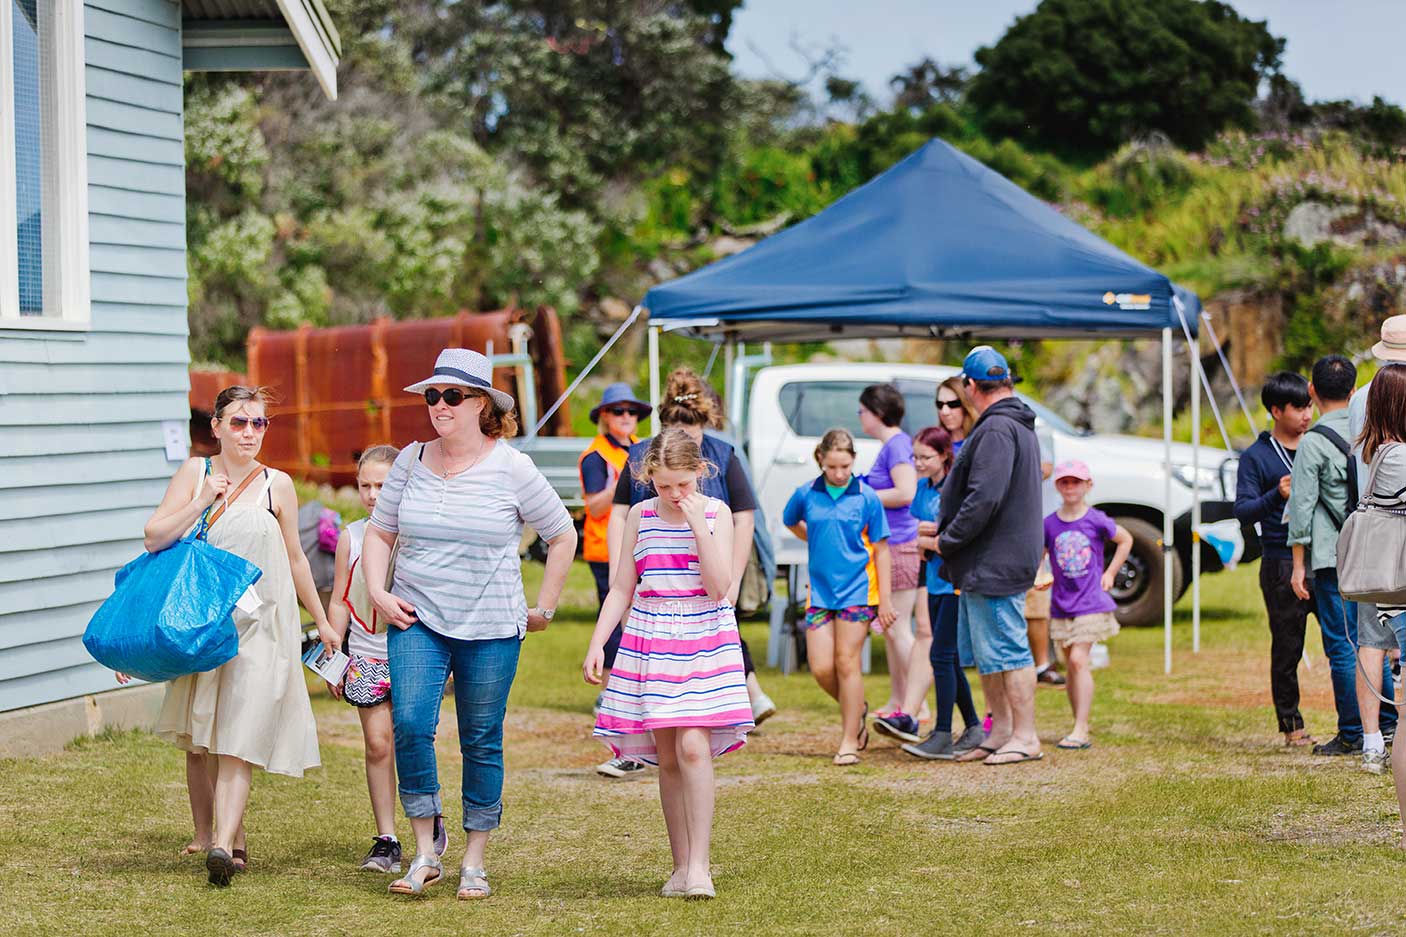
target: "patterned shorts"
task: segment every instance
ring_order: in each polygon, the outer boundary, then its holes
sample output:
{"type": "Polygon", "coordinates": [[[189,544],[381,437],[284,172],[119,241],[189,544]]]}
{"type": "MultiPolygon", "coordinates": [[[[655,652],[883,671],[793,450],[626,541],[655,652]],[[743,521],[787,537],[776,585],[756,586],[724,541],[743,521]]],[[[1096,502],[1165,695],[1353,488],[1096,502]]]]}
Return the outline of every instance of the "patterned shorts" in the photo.
{"type": "Polygon", "coordinates": [[[343,698],[352,705],[361,708],[370,708],[390,700],[390,675],[388,661],[353,655],[344,679],[343,688],[343,698]]]}
{"type": "Polygon", "coordinates": [[[808,606],[801,626],[802,630],[812,630],[821,628],[835,621],[854,622],[872,626],[877,618],[877,607],[869,605],[858,605],[839,609],[830,609],[808,606]]]}

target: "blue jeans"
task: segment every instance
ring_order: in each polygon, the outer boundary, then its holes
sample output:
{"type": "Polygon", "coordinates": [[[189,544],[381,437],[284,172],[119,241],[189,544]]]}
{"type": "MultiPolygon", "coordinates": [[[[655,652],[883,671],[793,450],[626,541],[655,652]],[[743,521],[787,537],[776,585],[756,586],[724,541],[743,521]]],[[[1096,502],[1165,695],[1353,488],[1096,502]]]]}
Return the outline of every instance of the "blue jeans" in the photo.
{"type": "Polygon", "coordinates": [[[959,644],[961,633],[964,629],[969,637],[978,672],[982,675],[1012,671],[1034,666],[1024,615],[1024,592],[1008,596],[987,596],[965,591],[959,595],[959,644]]]}
{"type": "Polygon", "coordinates": [[[976,712],[968,680],[958,660],[957,620],[958,616],[958,599],[956,594],[927,594],[933,638],[929,658],[933,670],[936,695],[935,728],[940,731],[951,731],[954,705],[961,711],[965,728],[980,724],[980,719],[976,712]]]}
{"type": "MultiPolygon", "coordinates": [[[[1358,641],[1356,603],[1341,600],[1336,569],[1327,568],[1314,572],[1313,587],[1316,615],[1320,627],[1324,652],[1329,663],[1338,721],[1338,734],[1348,744],[1361,744],[1363,729],[1356,693],[1357,660],[1354,648],[1358,641]]],[[[1396,715],[1390,706],[1382,706],[1379,725],[1382,732],[1392,731],[1396,723],[1396,715]]],[[[1383,695],[1391,696],[1393,683],[1389,662],[1383,662],[1383,695]]]]}
{"type": "Polygon", "coordinates": [[[443,814],[434,746],[444,689],[449,673],[453,673],[460,746],[463,757],[462,786],[463,828],[472,831],[494,830],[500,823],[502,814],[503,762],[503,725],[508,694],[515,675],[521,643],[516,637],[487,640],[459,640],[438,634],[419,622],[404,631],[391,626],[388,635],[388,652],[393,690],[392,709],[399,792],[406,817],[423,818],[443,814]]]}

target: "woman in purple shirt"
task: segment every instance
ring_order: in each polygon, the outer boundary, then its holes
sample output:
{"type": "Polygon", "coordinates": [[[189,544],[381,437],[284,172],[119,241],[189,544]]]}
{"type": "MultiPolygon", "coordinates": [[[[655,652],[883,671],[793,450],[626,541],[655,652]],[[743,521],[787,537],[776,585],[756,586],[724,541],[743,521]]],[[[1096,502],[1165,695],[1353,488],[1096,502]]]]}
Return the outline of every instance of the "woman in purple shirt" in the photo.
{"type": "Polygon", "coordinates": [[[917,522],[908,509],[917,491],[917,476],[913,461],[913,439],[900,428],[904,413],[904,399],[892,383],[867,386],[860,396],[858,413],[862,431],[883,443],[879,454],[864,481],[876,492],[885,509],[890,531],[889,546],[891,557],[891,601],[898,620],[885,634],[891,689],[889,700],[875,714],[880,717],[900,710],[906,695],[906,677],[914,640],[911,622],[918,593],[920,560],[917,545],[917,522]]]}

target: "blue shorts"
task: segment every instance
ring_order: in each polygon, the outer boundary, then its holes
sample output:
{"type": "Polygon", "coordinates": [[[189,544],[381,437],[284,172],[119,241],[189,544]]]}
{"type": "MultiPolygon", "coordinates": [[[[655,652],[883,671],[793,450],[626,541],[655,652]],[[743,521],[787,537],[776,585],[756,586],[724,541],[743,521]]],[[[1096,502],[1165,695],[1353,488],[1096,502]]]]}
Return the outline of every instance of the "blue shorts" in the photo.
{"type": "Polygon", "coordinates": [[[969,641],[978,671],[982,675],[1011,671],[1035,666],[1029,643],[1024,612],[1024,592],[1009,596],[986,596],[964,591],[959,596],[958,625],[959,654],[964,637],[969,641]]]}

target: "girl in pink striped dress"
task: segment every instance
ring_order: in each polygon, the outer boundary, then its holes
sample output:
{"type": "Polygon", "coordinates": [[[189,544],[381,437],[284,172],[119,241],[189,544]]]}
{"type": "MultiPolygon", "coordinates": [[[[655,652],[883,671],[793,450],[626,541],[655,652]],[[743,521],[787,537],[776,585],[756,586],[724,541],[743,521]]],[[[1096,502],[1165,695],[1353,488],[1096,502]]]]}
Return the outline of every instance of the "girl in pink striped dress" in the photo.
{"type": "Polygon", "coordinates": [[[622,546],[631,547],[635,563],[618,563],[582,668],[587,683],[600,684],[605,640],[629,607],[616,662],[603,695],[594,735],[603,739],[617,756],[659,767],[661,801],[673,856],[673,872],[660,893],[666,897],[714,897],[709,861],[714,792],[712,758],[740,747],[753,724],[734,612],[724,601],[731,585],[732,517],[727,505],[698,493],[698,476],[712,469],[702,458],[699,445],[677,428],[655,436],[635,474],[652,482],[658,496],[630,509],[622,546]]]}

